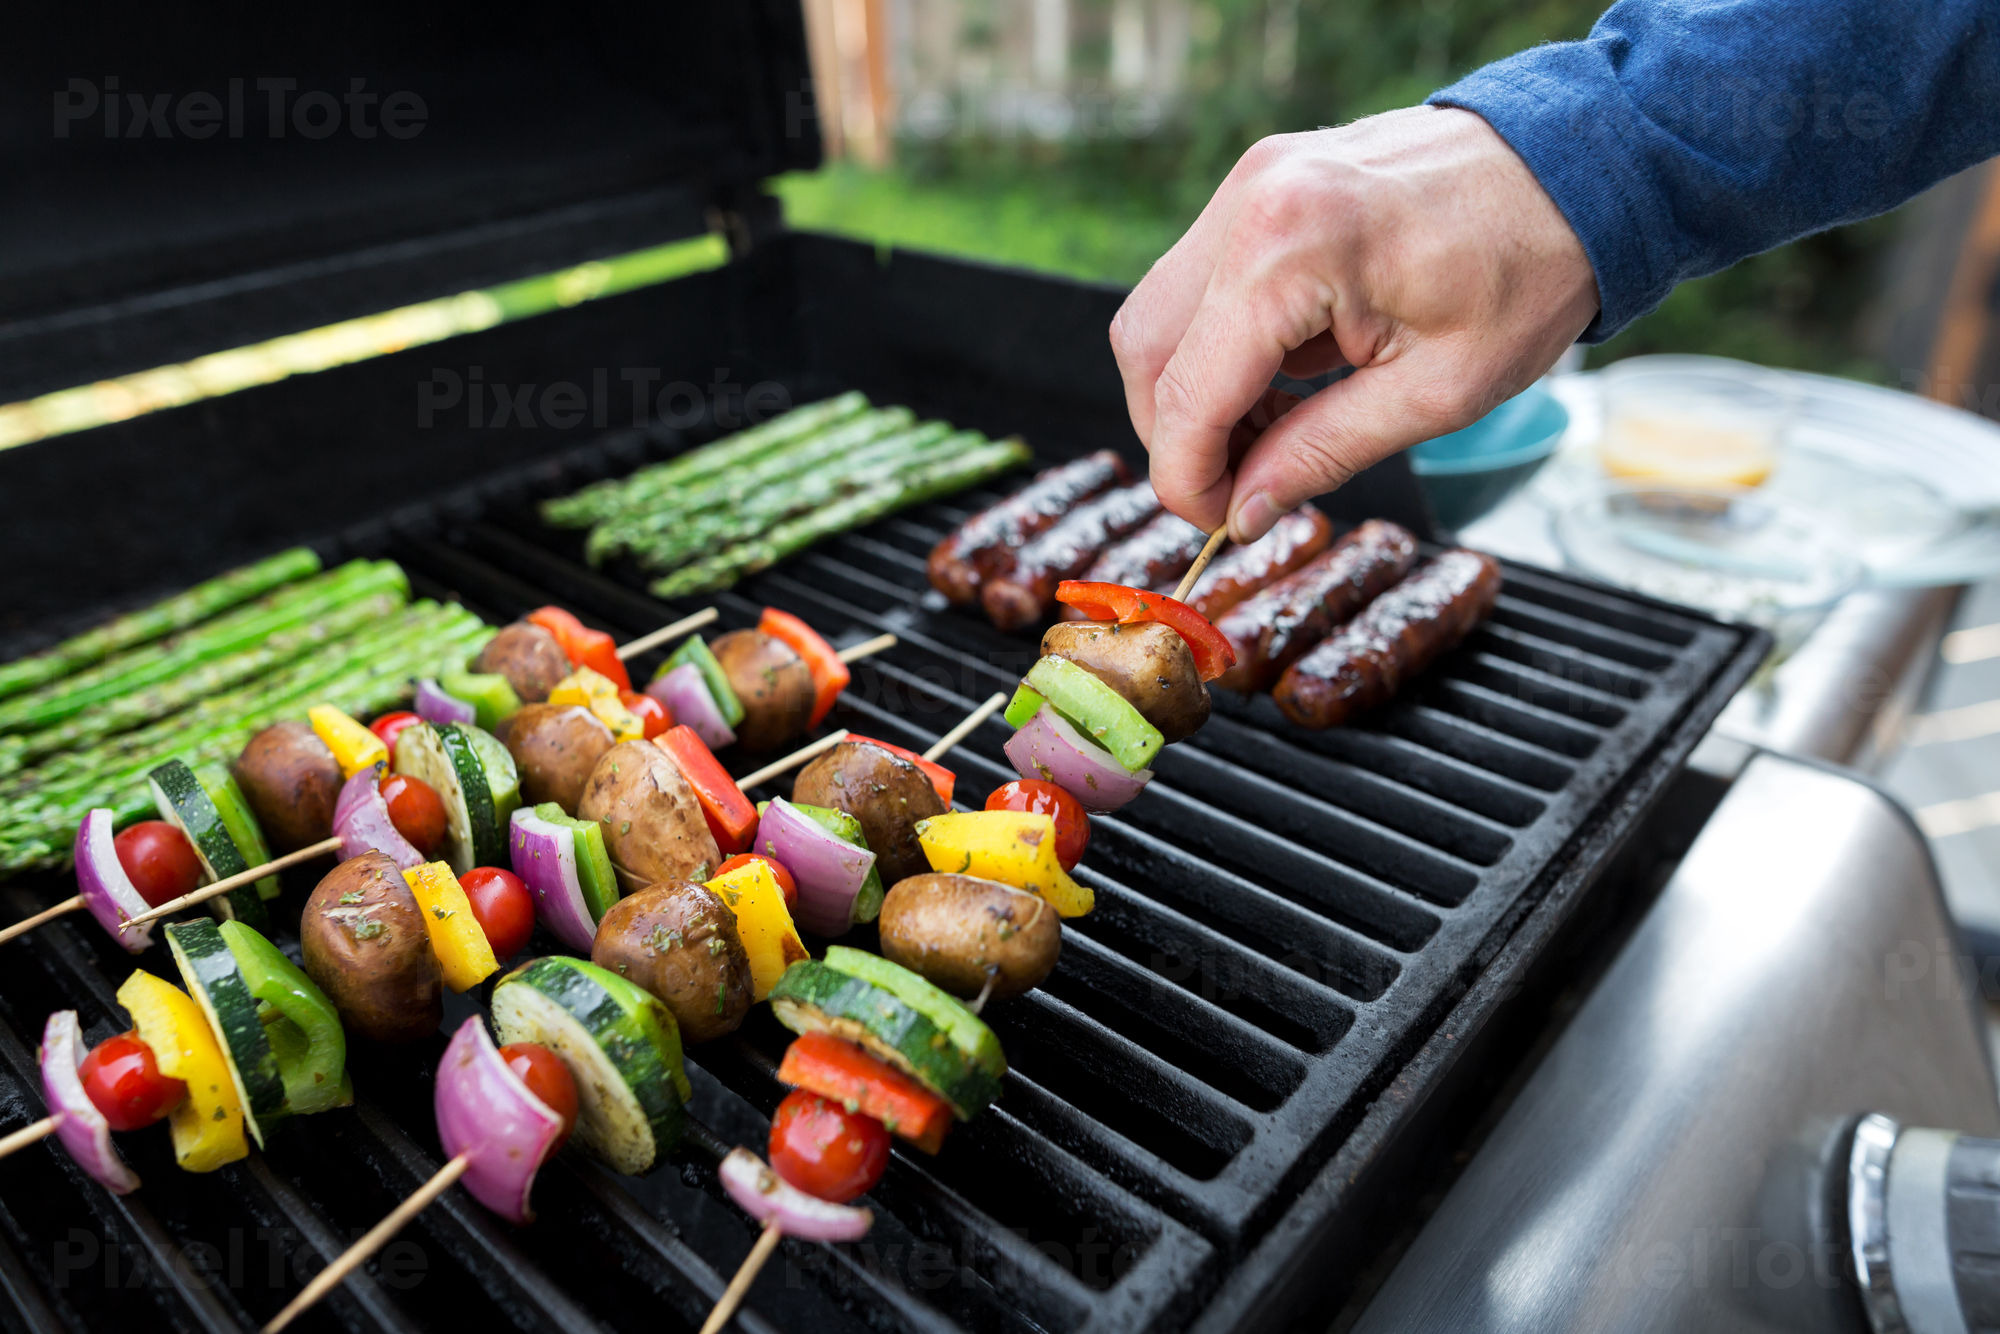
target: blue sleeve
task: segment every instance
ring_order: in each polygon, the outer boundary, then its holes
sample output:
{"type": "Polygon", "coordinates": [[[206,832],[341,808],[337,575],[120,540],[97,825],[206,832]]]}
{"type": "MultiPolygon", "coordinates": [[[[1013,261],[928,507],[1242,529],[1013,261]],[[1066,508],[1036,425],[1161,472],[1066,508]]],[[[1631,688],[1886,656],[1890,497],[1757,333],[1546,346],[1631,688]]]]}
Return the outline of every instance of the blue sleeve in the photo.
{"type": "Polygon", "coordinates": [[[1883,212],[1946,176],[2000,151],[2000,3],[1975,0],[1619,0],[1582,41],[1541,45],[1478,70],[1428,100],[1477,112],[1521,155],[1577,232],[1596,273],[1603,304],[1585,339],[1600,342],[1658,304],[1674,285],[1816,230],[1883,212]]]}

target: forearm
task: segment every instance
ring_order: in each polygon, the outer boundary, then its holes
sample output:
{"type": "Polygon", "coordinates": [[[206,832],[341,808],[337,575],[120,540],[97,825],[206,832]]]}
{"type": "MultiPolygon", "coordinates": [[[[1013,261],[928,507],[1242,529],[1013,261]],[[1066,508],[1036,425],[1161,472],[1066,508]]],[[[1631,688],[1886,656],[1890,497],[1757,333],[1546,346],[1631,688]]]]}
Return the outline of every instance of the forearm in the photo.
{"type": "Polygon", "coordinates": [[[1523,157],[1581,239],[1597,278],[1602,308],[1585,337],[1605,338],[1657,304],[1675,284],[1815,230],[1885,211],[1941,178],[2000,151],[2000,10],[1989,0],[1888,4],[1873,0],[1622,0],[1604,14],[1586,41],[1540,46],[1482,68],[1429,100],[1478,112],[1523,157]]]}

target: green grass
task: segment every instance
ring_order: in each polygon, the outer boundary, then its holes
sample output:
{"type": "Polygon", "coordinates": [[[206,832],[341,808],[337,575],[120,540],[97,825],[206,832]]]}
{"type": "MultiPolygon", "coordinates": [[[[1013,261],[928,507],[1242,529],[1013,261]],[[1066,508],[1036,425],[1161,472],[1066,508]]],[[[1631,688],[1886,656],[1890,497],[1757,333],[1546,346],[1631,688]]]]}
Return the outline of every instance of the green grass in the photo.
{"type": "Polygon", "coordinates": [[[955,180],[920,183],[895,169],[878,173],[839,163],[814,173],[796,173],[771,182],[792,227],[829,232],[886,246],[961,255],[1078,278],[1131,286],[1180,235],[1187,221],[1143,206],[1076,198],[1028,180],[971,183],[955,180]]]}
{"type": "MultiPolygon", "coordinates": [[[[904,166],[877,172],[842,163],[773,181],[791,226],[837,234],[886,246],[960,255],[1122,286],[1134,285],[1192,221],[1192,212],[1171,202],[1171,193],[1133,187],[1127,198],[1115,177],[1074,164],[1025,169],[1020,162],[993,162],[968,171],[929,172],[904,166]]],[[[1892,232],[1893,220],[1881,219],[1817,236],[1744,261],[1728,271],[1684,284],[1610,343],[1590,349],[1590,365],[1648,352],[1704,353],[1880,381],[1888,372],[1860,349],[1855,327],[1872,286],[1873,258],[1892,232]]]]}

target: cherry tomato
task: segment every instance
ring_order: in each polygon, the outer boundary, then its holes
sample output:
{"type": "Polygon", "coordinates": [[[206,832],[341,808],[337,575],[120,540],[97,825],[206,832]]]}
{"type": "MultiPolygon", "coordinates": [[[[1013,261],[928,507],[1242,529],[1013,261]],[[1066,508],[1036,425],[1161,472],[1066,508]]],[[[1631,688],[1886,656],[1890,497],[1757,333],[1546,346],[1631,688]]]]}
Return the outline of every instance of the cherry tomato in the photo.
{"type": "Polygon", "coordinates": [[[578,1112],[578,1095],[573,1076],[564,1062],[549,1048],[540,1044],[522,1042],[499,1047],[500,1056],[536,1097],[561,1117],[564,1126],[554,1148],[560,1148],[574,1129],[578,1112]]]}
{"type": "Polygon", "coordinates": [[[510,871],[489,867],[474,867],[458,879],[497,959],[506,960],[519,953],[527,943],[534,927],[534,899],[524,882],[510,871]]]}
{"type": "Polygon", "coordinates": [[[395,711],[379,717],[370,724],[370,729],[389,749],[393,755],[398,735],[407,727],[422,720],[418,714],[408,711],[395,711]]]}
{"type": "Polygon", "coordinates": [[[398,832],[428,859],[445,837],[447,817],[442,801],[434,789],[420,779],[404,774],[388,774],[380,782],[380,791],[388,807],[391,820],[398,832]]]}
{"type": "Polygon", "coordinates": [[[177,827],[165,821],[151,820],[136,823],[115,836],[114,847],[118,860],[136,890],[149,905],[156,907],[193,890],[202,882],[202,867],[189,841],[177,827]]]}
{"type": "Polygon", "coordinates": [[[644,729],[644,738],[650,740],[672,728],[676,724],[673,715],[661,701],[649,695],[628,690],[620,692],[619,698],[628,710],[641,721],[644,729]]]}
{"type": "Polygon", "coordinates": [[[881,1122],[855,1112],[848,1112],[841,1104],[802,1089],[793,1091],[780,1103],[772,1119],[769,1152],[772,1168],[790,1185],[825,1200],[842,1204],[867,1192],[881,1178],[888,1160],[891,1136],[881,1122]]]}
{"type": "Polygon", "coordinates": [[[1003,810],[1047,814],[1053,817],[1057,841],[1057,857],[1064,870],[1073,870],[1082,857],[1091,836],[1088,815],[1075,797],[1057,784],[1038,780],[1016,780],[1003,785],[990,794],[985,805],[987,811],[1003,810]]]}
{"type": "Polygon", "coordinates": [[[796,908],[798,894],[797,885],[792,875],[780,862],[766,855],[753,853],[739,853],[722,862],[715,875],[720,876],[749,863],[763,862],[769,865],[782,892],[788,909],[796,908]]]}
{"type": "Polygon", "coordinates": [[[186,1083],[159,1073],[153,1050],[132,1031],[107,1038],[88,1052],[79,1066],[79,1076],[87,1095],[115,1132],[139,1129],[157,1122],[187,1098],[186,1083]]]}

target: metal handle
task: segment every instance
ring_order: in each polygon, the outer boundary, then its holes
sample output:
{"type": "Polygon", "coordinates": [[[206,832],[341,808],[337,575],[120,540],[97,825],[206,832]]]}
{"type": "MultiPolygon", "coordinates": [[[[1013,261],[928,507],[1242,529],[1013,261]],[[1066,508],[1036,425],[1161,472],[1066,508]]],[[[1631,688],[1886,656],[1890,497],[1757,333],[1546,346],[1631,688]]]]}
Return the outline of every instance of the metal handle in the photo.
{"type": "Polygon", "coordinates": [[[2000,1142],[1943,1130],[1903,1127],[1884,1115],[1870,1114],[1858,1122],[1849,1156],[1848,1207],[1849,1241],[1862,1300],[1876,1334],[1961,1334],[2000,1327],[2000,1142]]]}

